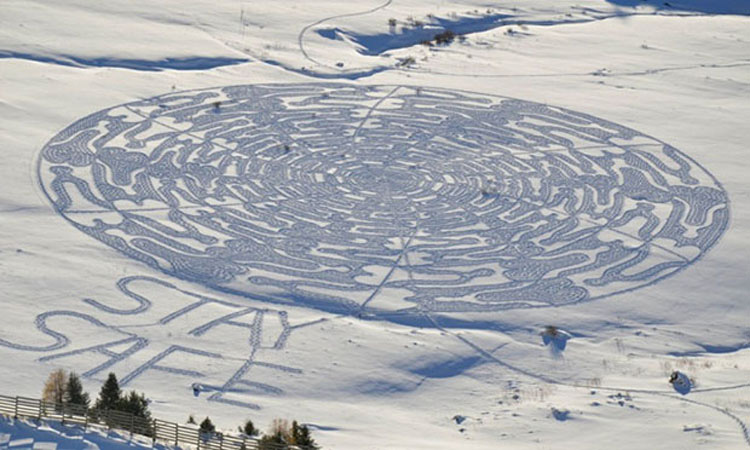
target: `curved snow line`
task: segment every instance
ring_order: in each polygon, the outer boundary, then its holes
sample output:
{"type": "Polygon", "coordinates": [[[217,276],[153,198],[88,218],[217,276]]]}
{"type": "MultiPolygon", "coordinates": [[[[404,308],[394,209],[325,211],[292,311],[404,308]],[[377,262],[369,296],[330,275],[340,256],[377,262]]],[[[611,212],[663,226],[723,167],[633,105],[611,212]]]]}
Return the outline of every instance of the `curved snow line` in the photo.
{"type": "Polygon", "coordinates": [[[393,0],[387,0],[386,2],[374,8],[364,11],[333,16],[327,17],[305,26],[298,35],[298,45],[304,57],[315,64],[330,68],[331,67],[316,60],[308,54],[304,46],[304,35],[313,27],[321,24],[327,21],[340,18],[351,17],[368,14],[385,8],[391,4],[393,0]]]}
{"type": "Polygon", "coordinates": [[[101,67],[118,68],[142,71],[185,70],[205,70],[223,66],[241,64],[251,60],[244,58],[212,57],[200,57],[166,58],[158,60],[124,59],[102,57],[96,58],[83,58],[71,55],[49,56],[38,55],[34,54],[0,50],[0,58],[16,59],[53,64],[69,67],[101,67]]]}

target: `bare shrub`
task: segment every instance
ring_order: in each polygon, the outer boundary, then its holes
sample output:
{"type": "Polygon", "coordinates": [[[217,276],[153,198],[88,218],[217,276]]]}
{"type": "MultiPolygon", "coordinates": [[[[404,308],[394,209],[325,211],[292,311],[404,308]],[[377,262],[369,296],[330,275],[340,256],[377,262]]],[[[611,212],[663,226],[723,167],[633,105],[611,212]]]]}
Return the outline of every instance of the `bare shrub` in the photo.
{"type": "Polygon", "coordinates": [[[66,372],[62,369],[58,369],[52,372],[51,372],[46,381],[43,388],[42,399],[46,402],[57,404],[62,404],[64,401],[68,378],[66,372]]]}

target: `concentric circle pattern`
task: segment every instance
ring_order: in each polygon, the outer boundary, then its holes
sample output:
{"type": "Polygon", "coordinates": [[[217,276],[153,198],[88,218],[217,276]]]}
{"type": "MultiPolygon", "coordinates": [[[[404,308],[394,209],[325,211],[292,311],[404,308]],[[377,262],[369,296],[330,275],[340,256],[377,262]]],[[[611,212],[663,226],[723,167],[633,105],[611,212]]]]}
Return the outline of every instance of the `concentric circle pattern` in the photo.
{"type": "Polygon", "coordinates": [[[105,110],[80,120],[58,134],[41,151],[39,179],[57,211],[84,232],[123,253],[167,273],[219,289],[263,299],[296,303],[331,311],[382,313],[469,312],[565,305],[607,296],[653,283],[694,263],[720,238],[729,221],[726,191],[701,166],[675,148],[635,131],[592,116],[542,104],[480,94],[403,86],[355,86],[339,84],[281,84],[238,86],[174,93],[105,110]]]}

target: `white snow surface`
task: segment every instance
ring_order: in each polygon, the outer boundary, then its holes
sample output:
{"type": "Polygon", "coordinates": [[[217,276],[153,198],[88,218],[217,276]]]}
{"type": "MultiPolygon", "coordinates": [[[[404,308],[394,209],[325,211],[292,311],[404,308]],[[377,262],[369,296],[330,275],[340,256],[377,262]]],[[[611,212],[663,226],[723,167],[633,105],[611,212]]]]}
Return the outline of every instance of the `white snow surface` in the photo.
{"type": "Polygon", "coordinates": [[[58,422],[50,422],[33,420],[13,419],[0,417],[0,448],[6,449],[61,450],[100,450],[104,449],[119,450],[127,450],[153,448],[160,450],[170,448],[174,450],[179,450],[179,447],[168,447],[159,443],[154,445],[149,438],[137,435],[131,436],[104,428],[88,427],[84,430],[81,426],[62,425],[58,422]]]}
{"type": "MultiPolygon", "coordinates": [[[[126,383],[123,389],[146,392],[154,416],[179,422],[208,415],[220,429],[234,430],[247,418],[263,429],[277,416],[308,423],[318,443],[327,449],[662,448],[750,448],[750,312],[748,266],[750,251],[750,158],[750,6],[746,1],[512,0],[505,2],[400,0],[347,2],[330,0],[269,2],[180,0],[111,2],[6,0],[0,3],[0,290],[0,394],[39,397],[48,372],[59,367],[82,374],[85,387],[94,397],[110,370],[126,383]],[[41,150],[57,133],[83,117],[106,108],[175,92],[245,84],[325,82],[362,86],[388,85],[446,89],[522,99],[589,114],[666,142],[701,165],[727,192],[730,218],[722,236],[692,265],[652,284],[604,298],[561,306],[427,315],[431,320],[400,320],[363,309],[358,313],[312,307],[303,300],[267,301],[168,273],[124,254],[80,231],[56,211],[37,173],[41,150]],[[466,36],[446,46],[425,46],[419,42],[452,27],[466,36]],[[674,369],[691,377],[692,391],[681,395],[667,382],[674,369]],[[559,328],[563,340],[557,344],[542,337],[548,324],[559,328]],[[221,391],[245,364],[251,364],[240,383],[221,391]],[[207,326],[230,315],[233,322],[207,326]]],[[[386,310],[402,308],[407,289],[384,290],[376,304],[386,310]]],[[[25,437],[24,424],[5,421],[0,429],[0,444],[25,437]]],[[[99,442],[98,448],[125,448],[126,444],[99,442]]],[[[372,270],[373,280],[390,276],[383,271],[372,270]]],[[[56,448],[95,448],[62,443],[56,448]]],[[[393,248],[409,246],[394,236],[393,248]]],[[[277,272],[279,282],[295,277],[277,272]]]]}

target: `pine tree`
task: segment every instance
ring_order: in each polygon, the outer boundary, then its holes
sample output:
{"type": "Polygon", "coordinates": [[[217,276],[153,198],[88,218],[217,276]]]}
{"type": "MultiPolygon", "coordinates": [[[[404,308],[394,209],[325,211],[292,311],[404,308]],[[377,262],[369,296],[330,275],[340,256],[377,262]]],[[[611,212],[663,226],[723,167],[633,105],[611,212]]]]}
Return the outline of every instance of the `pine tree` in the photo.
{"type": "Polygon", "coordinates": [[[319,447],[318,445],[312,437],[308,426],[303,424],[300,428],[299,435],[297,438],[297,445],[305,449],[318,449],[319,447]]]}
{"type": "Polygon", "coordinates": [[[253,420],[248,419],[243,426],[239,428],[239,431],[249,436],[254,436],[258,434],[258,430],[255,427],[252,421],[253,420]]]}
{"type": "Polygon", "coordinates": [[[209,434],[214,432],[215,430],[215,426],[211,421],[209,417],[206,417],[201,423],[199,427],[199,432],[203,434],[209,434]]]}
{"type": "Polygon", "coordinates": [[[64,397],[64,403],[67,405],[74,405],[81,406],[85,408],[89,408],[90,399],[89,394],[84,392],[82,384],[77,374],[73,372],[71,372],[68,377],[66,389],[64,397]]]}
{"type": "Polygon", "coordinates": [[[186,423],[195,425],[196,423],[193,415],[191,413],[191,416],[190,414],[186,423]]]}
{"type": "Polygon", "coordinates": [[[312,437],[309,429],[307,425],[300,425],[295,421],[293,421],[292,426],[292,431],[293,443],[301,448],[307,450],[311,450],[319,448],[316,443],[312,437]]]}
{"type": "Polygon", "coordinates": [[[107,379],[100,390],[99,396],[95,404],[94,408],[98,410],[117,409],[121,401],[122,395],[120,387],[115,374],[110,372],[107,379]]]}
{"type": "Polygon", "coordinates": [[[42,399],[46,402],[57,404],[63,404],[67,381],[67,377],[65,371],[61,368],[50,373],[44,385],[42,399]]]}
{"type": "Polygon", "coordinates": [[[148,406],[148,401],[143,393],[139,394],[134,390],[127,395],[122,397],[118,403],[116,408],[122,412],[126,412],[147,420],[150,420],[151,416],[148,406]]]}
{"type": "Polygon", "coordinates": [[[297,444],[297,438],[299,434],[299,428],[300,428],[297,421],[293,419],[290,431],[290,440],[292,444],[297,444]]]}

